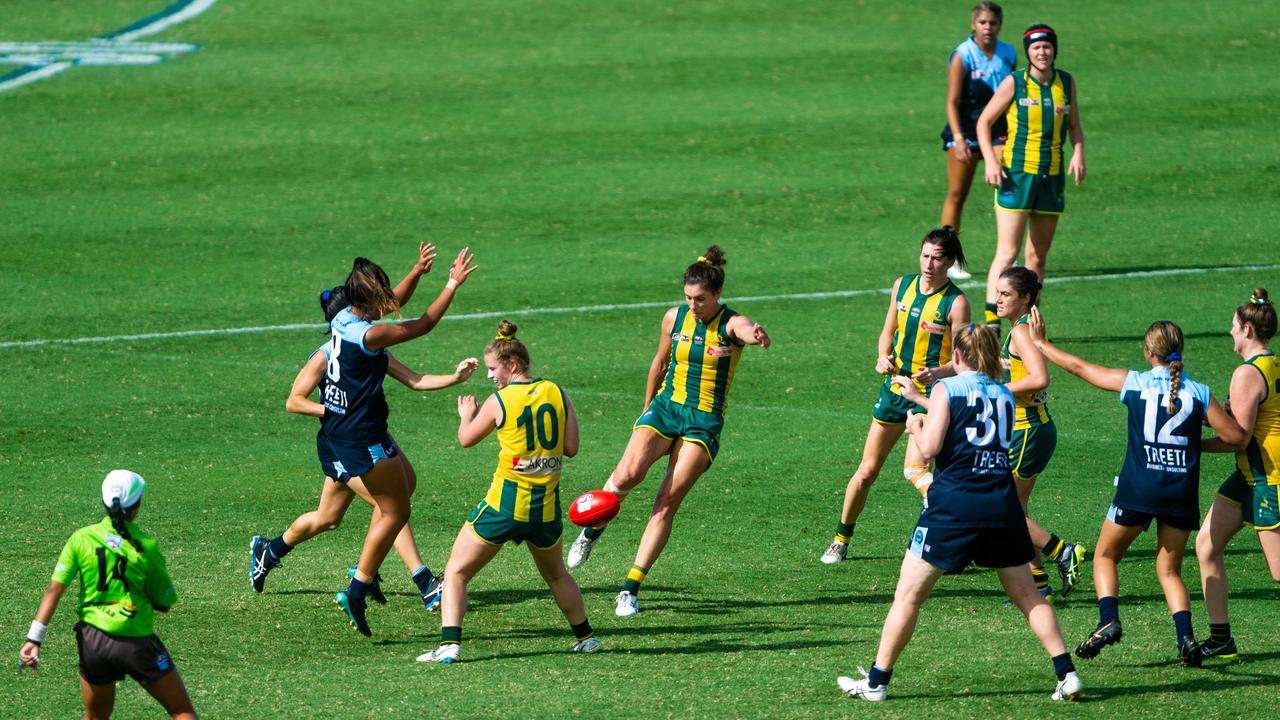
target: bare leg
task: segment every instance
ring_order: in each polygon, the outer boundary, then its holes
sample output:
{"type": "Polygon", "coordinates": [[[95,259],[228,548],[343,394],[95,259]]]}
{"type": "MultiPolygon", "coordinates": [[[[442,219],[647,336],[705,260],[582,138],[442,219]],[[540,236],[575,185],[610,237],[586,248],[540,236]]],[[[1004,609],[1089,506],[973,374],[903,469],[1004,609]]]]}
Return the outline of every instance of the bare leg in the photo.
{"type": "Polygon", "coordinates": [[[1043,280],[1045,273],[1046,262],[1060,215],[1032,212],[1029,219],[1029,243],[1025,251],[1026,266],[1033,271],[1043,280]]]}
{"type": "Polygon", "coordinates": [[[490,562],[501,551],[501,546],[489,544],[477,537],[470,525],[463,525],[456,538],[445,571],[444,589],[441,602],[441,625],[448,627],[454,626],[461,627],[467,607],[467,585],[477,572],[490,562]]]}
{"type": "Polygon", "coordinates": [[[905,430],[905,425],[886,425],[873,421],[867,435],[860,464],[847,485],[841,512],[841,523],[855,522],[865,506],[869,490],[876,479],[890,451],[905,430]]]}
{"type": "Polygon", "coordinates": [[[542,550],[529,544],[529,551],[541,575],[548,585],[559,608],[571,625],[577,625],[586,621],[584,602],[580,588],[566,570],[561,552],[563,547],[558,543],[552,548],[542,550]]]}
{"type": "Polygon", "coordinates": [[[687,494],[699,478],[710,466],[711,462],[706,449],[698,444],[680,440],[672,450],[671,471],[660,488],[655,498],[651,516],[640,542],[635,559],[636,565],[650,570],[665,547],[670,536],[675,515],[687,494]]]}
{"type": "Polygon", "coordinates": [[[116,684],[98,685],[89,684],[82,676],[80,680],[82,693],[82,698],[85,710],[84,716],[85,720],[108,720],[113,710],[116,694],[116,684]]]}
{"type": "Polygon", "coordinates": [[[1118,564],[1131,544],[1144,530],[1139,526],[1130,527],[1119,525],[1110,520],[1104,520],[1095,551],[1093,574],[1096,596],[1100,598],[1119,595],[1119,586],[1118,564]]]}
{"type": "Polygon", "coordinates": [[[945,153],[947,160],[947,175],[948,187],[941,214],[941,225],[950,225],[956,229],[960,229],[964,206],[968,196],[977,165],[981,158],[981,153],[970,153],[970,161],[964,162],[957,160],[953,151],[947,149],[945,153]]]}
{"type": "Polygon", "coordinates": [[[675,441],[664,437],[646,428],[635,428],[623,455],[604,488],[611,491],[616,490],[621,492],[618,499],[623,500],[626,494],[643,481],[650,467],[661,457],[672,451],[675,441]]]}
{"type": "Polygon", "coordinates": [[[1156,571],[1171,614],[1190,609],[1189,594],[1181,576],[1182,562],[1190,532],[1177,528],[1157,520],[1157,537],[1158,545],[1156,559],[1156,571]]]}
{"type": "Polygon", "coordinates": [[[1017,260],[1023,241],[1030,213],[1009,211],[1001,208],[995,208],[997,227],[997,248],[988,272],[986,291],[986,303],[994,304],[996,300],[996,284],[1000,274],[1017,260]]]}
{"type": "Polygon", "coordinates": [[[1273,582],[1280,582],[1280,529],[1258,531],[1259,543],[1263,550],[1273,582]]]}
{"type": "Polygon", "coordinates": [[[1008,596],[1022,612],[1049,655],[1053,657],[1067,652],[1057,619],[1052,607],[1038,592],[1027,566],[997,568],[997,573],[1008,596]]]}
{"type": "Polygon", "coordinates": [[[162,677],[142,687],[157,700],[171,717],[177,720],[196,720],[197,716],[185,686],[178,672],[175,670],[162,677]]]}
{"type": "Polygon", "coordinates": [[[326,478],[317,510],[300,515],[283,534],[284,540],[289,546],[295,546],[321,533],[337,529],[355,496],[348,486],[331,478],[326,478]]]}
{"type": "Polygon", "coordinates": [[[1228,601],[1228,581],[1224,554],[1226,546],[1241,528],[1242,513],[1238,506],[1216,497],[1206,514],[1196,540],[1196,549],[1207,613],[1210,623],[1219,624],[1229,622],[1228,601]]]}
{"type": "MultiPolygon", "coordinates": [[[[394,540],[393,545],[406,567],[410,573],[425,565],[416,542],[410,522],[406,521],[394,540]]],[[[373,513],[370,520],[370,528],[380,521],[380,513],[370,494],[361,479],[353,478],[348,484],[353,491],[366,502],[373,506],[373,513]]],[[[402,453],[399,457],[406,476],[406,491],[411,497],[416,487],[416,473],[406,457],[402,453]]]]}
{"type": "Polygon", "coordinates": [[[938,579],[944,574],[942,570],[907,552],[902,563],[893,603],[885,620],[875,662],[878,667],[885,670],[891,669],[913,635],[920,608],[931,592],[938,579]]]}
{"type": "Polygon", "coordinates": [[[402,465],[392,459],[379,462],[361,478],[370,493],[379,512],[377,520],[370,525],[361,554],[356,575],[362,582],[371,582],[397,535],[408,521],[410,514],[410,503],[405,482],[402,465]]]}

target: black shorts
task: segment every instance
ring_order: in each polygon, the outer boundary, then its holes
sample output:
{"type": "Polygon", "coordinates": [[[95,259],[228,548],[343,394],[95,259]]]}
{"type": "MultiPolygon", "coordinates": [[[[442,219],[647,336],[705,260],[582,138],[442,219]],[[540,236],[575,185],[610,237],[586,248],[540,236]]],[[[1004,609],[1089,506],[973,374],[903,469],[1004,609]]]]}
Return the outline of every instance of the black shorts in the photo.
{"type": "Polygon", "coordinates": [[[381,441],[364,446],[347,446],[330,442],[322,433],[316,433],[317,453],[322,473],[339,482],[346,483],[353,477],[361,477],[370,471],[380,461],[396,457],[399,453],[397,446],[389,434],[385,435],[381,441]]]}
{"type": "Polygon", "coordinates": [[[916,527],[908,547],[909,552],[947,573],[960,572],[971,563],[988,568],[1012,567],[1028,563],[1034,558],[1034,550],[1025,524],[1011,528],[916,527]]]}
{"type": "Polygon", "coordinates": [[[176,668],[165,646],[155,634],[145,637],[127,637],[110,635],[83,621],[75,625],[79,655],[79,673],[85,681],[93,685],[107,685],[116,683],[127,675],[141,684],[147,684],[163,677],[176,668]]]}
{"type": "Polygon", "coordinates": [[[1153,513],[1142,511],[1136,511],[1118,506],[1113,503],[1108,510],[1106,519],[1118,525],[1126,527],[1142,527],[1143,531],[1147,530],[1154,519],[1178,529],[1189,531],[1195,531],[1199,529],[1200,525],[1199,515],[1186,513],[1178,514],[1153,513]]]}

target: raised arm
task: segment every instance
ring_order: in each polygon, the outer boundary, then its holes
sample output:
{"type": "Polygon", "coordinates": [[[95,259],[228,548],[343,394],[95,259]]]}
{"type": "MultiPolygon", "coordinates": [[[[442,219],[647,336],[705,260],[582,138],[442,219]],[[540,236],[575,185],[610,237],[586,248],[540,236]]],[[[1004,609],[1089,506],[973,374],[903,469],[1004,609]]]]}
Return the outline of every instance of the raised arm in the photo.
{"type": "Polygon", "coordinates": [[[995,151],[990,127],[1000,115],[1006,112],[1013,99],[1014,93],[1014,83],[1013,76],[1009,75],[999,85],[977,121],[977,138],[984,160],[984,177],[986,182],[993,187],[999,187],[1005,176],[1005,172],[995,151]]]}
{"type": "Polygon", "coordinates": [[[474,254],[470,253],[469,248],[464,248],[457,255],[450,270],[449,279],[439,295],[419,318],[396,324],[375,325],[366,332],[363,340],[365,348],[372,352],[417,338],[430,332],[442,319],[453,299],[457,288],[478,268],[474,264],[474,254]]]}
{"type": "Polygon", "coordinates": [[[447,388],[466,381],[478,367],[478,360],[474,358],[468,358],[459,362],[454,372],[449,375],[427,375],[418,373],[405,365],[389,353],[387,373],[410,389],[417,391],[429,391],[447,388]]]}
{"type": "Polygon", "coordinates": [[[1084,148],[1084,133],[1081,125],[1078,96],[1078,83],[1073,82],[1068,117],[1069,138],[1072,145],[1072,156],[1069,162],[1067,173],[1074,178],[1076,186],[1085,180],[1086,170],[1084,148]]]}
{"type": "Polygon", "coordinates": [[[295,378],[286,402],[286,408],[288,412],[323,418],[325,412],[323,404],[310,399],[311,393],[315,391],[321,381],[326,370],[328,358],[325,352],[317,350],[308,360],[295,378]]]}
{"type": "Polygon", "coordinates": [[[730,335],[745,345],[758,345],[766,349],[771,346],[771,339],[763,327],[744,315],[737,315],[730,319],[727,326],[730,335]]]}
{"type": "Polygon", "coordinates": [[[1037,308],[1032,308],[1029,328],[1035,344],[1049,361],[1100,389],[1116,392],[1121,391],[1128,376],[1129,370],[1118,368],[1108,368],[1094,364],[1060,349],[1047,340],[1042,316],[1037,308]]]}
{"type": "Polygon", "coordinates": [[[420,243],[418,259],[408,273],[393,290],[398,305],[402,308],[407,305],[415,292],[420,278],[430,272],[436,255],[436,247],[430,243],[420,243]]]}
{"type": "Polygon", "coordinates": [[[670,360],[672,344],[671,334],[673,330],[678,308],[671,308],[664,315],[661,325],[661,333],[658,348],[652,360],[646,381],[644,408],[647,408],[649,404],[656,395],[664,379],[670,360]]]}
{"type": "Polygon", "coordinates": [[[952,54],[948,69],[947,78],[946,105],[946,116],[955,144],[953,150],[956,160],[960,162],[968,162],[970,158],[970,153],[966,140],[962,132],[962,125],[960,113],[960,107],[965,79],[964,61],[959,52],[952,54]]]}
{"type": "Polygon", "coordinates": [[[470,395],[458,397],[458,411],[460,419],[457,435],[460,444],[464,447],[472,447],[480,442],[502,422],[503,416],[501,404],[496,394],[489,397],[478,410],[475,397],[470,395]]]}
{"type": "Polygon", "coordinates": [[[36,670],[40,662],[39,649],[44,639],[45,629],[52,619],[59,602],[68,585],[52,580],[48,585],[36,612],[35,620],[28,633],[28,639],[22,646],[19,654],[21,665],[36,670]]]}

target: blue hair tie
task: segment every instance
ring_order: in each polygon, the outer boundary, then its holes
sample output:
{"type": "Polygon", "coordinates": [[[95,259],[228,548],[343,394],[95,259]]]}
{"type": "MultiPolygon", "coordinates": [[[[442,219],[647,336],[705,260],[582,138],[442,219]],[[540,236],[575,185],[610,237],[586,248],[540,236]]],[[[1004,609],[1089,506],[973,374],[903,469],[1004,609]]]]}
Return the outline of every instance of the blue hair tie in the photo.
{"type": "Polygon", "coordinates": [[[1173,352],[1168,355],[1164,358],[1166,362],[1174,362],[1182,360],[1182,356],[1180,352],[1173,352]]]}
{"type": "Polygon", "coordinates": [[[327,302],[330,298],[332,293],[331,289],[327,289],[322,292],[321,296],[321,300],[327,302]]]}

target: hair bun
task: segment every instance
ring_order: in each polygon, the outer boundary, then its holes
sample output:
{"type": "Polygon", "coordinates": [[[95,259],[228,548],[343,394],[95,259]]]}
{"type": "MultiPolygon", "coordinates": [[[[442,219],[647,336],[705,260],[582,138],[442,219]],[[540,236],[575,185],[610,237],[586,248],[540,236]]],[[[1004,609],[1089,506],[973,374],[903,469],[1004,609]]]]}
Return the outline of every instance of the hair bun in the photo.
{"type": "Polygon", "coordinates": [[[711,245],[698,260],[697,262],[714,267],[724,267],[726,263],[724,252],[718,245],[711,245]]]}
{"type": "Polygon", "coordinates": [[[508,340],[514,340],[518,329],[517,325],[507,320],[503,320],[498,324],[497,333],[497,339],[508,340]]]}
{"type": "Polygon", "coordinates": [[[1251,296],[1251,301],[1258,304],[1270,304],[1268,291],[1264,288],[1259,287],[1254,289],[1251,296]]]}

